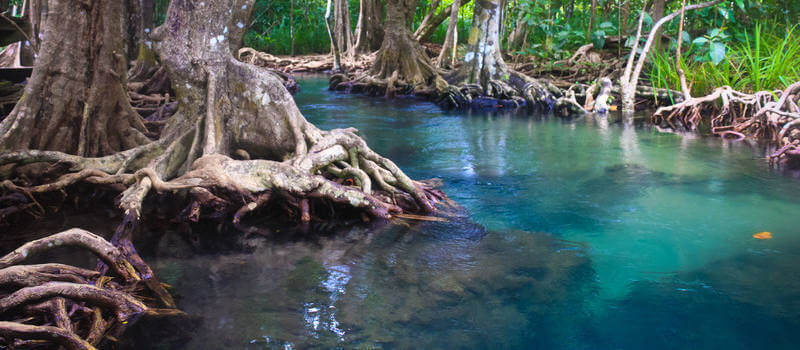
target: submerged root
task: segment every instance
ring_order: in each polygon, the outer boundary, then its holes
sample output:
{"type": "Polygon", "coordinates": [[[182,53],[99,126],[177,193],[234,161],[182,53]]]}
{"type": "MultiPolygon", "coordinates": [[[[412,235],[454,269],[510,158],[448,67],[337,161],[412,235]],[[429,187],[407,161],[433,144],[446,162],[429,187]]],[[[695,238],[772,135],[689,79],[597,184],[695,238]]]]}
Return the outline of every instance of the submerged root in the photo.
{"type": "Polygon", "coordinates": [[[150,300],[148,294],[153,294],[121,250],[99,236],[81,229],[71,229],[66,231],[27,243],[0,259],[0,317],[0,344],[7,347],[24,348],[41,346],[42,342],[53,343],[72,349],[94,349],[107,339],[114,340],[142,316],[166,314],[179,318],[186,315],[176,310],[160,310],[147,305],[143,300],[150,300]],[[33,265],[20,265],[29,257],[60,246],[73,246],[90,251],[111,268],[114,279],[99,272],[73,266],[53,263],[33,265]]]}
{"type": "MultiPolygon", "coordinates": [[[[330,90],[364,94],[372,96],[382,96],[391,97],[397,95],[412,95],[431,100],[444,109],[449,110],[460,109],[483,110],[504,110],[513,111],[525,108],[546,113],[558,106],[567,105],[563,103],[557,105],[558,99],[566,96],[565,91],[546,81],[540,81],[512,71],[507,80],[494,79],[489,81],[486,89],[477,84],[448,83],[438,75],[434,78],[424,83],[411,83],[399,78],[397,74],[391,74],[387,79],[367,74],[354,75],[336,74],[330,77],[329,84],[330,90]]],[[[584,112],[579,104],[569,104],[569,115],[581,114],[584,112]]]]}

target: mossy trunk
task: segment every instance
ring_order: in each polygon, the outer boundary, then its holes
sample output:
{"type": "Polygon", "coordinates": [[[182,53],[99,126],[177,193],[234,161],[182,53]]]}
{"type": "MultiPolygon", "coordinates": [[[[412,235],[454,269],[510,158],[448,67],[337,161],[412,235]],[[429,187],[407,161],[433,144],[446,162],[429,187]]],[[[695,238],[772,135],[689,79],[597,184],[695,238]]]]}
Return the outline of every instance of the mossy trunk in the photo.
{"type": "Polygon", "coordinates": [[[50,0],[48,4],[48,15],[42,25],[44,33],[59,33],[58,40],[45,40],[39,51],[39,56],[23,96],[9,116],[0,123],[0,151],[28,149],[53,150],[85,156],[106,155],[150,142],[145,135],[146,130],[139,116],[130,106],[125,88],[126,79],[125,74],[126,63],[120,22],[121,2],[116,0],[97,0],[89,2],[74,0],[50,0]]]}
{"type": "Polygon", "coordinates": [[[467,51],[464,59],[464,63],[456,74],[450,79],[452,83],[459,83],[478,84],[486,91],[491,80],[509,80],[509,71],[502,57],[500,46],[500,39],[499,35],[501,12],[500,0],[483,0],[475,3],[473,24],[469,34],[467,51]]]}

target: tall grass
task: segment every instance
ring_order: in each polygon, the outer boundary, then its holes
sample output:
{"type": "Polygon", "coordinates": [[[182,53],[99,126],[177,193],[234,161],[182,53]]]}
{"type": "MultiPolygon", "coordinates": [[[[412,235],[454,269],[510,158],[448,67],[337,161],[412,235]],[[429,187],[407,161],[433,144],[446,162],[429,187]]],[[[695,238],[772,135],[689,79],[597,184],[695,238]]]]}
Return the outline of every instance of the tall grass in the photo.
{"type": "MultiPolygon", "coordinates": [[[[753,92],[763,90],[782,89],[795,82],[800,81],[800,43],[795,36],[800,27],[796,25],[786,29],[772,25],[768,31],[761,25],[756,25],[752,33],[745,32],[740,44],[729,44],[726,59],[716,65],[710,62],[698,62],[694,59],[697,53],[690,50],[683,54],[682,65],[690,85],[692,96],[708,95],[714,88],[726,85],[743,92],[753,92]]],[[[674,54],[653,52],[651,56],[650,82],[653,87],[677,89],[680,85],[675,66],[674,54]]]]}

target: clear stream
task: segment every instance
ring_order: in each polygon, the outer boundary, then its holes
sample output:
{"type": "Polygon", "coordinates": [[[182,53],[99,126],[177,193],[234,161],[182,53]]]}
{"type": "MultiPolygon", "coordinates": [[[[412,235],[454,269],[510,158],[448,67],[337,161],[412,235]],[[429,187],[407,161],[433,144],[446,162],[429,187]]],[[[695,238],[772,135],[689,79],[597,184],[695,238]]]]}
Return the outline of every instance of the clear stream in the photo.
{"type": "Polygon", "coordinates": [[[407,348],[708,349],[798,348],[800,335],[800,181],[769,168],[758,145],[666,133],[587,118],[572,121],[486,113],[446,113],[430,103],[407,99],[391,100],[328,92],[326,78],[303,77],[296,100],[305,117],[321,128],[357,127],[374,150],[392,159],[413,178],[441,178],[447,195],[465,209],[447,222],[404,222],[332,229],[323,225],[283,240],[248,239],[248,249],[198,255],[176,235],[163,238],[151,260],[160,278],[174,286],[181,309],[203,318],[187,349],[325,348],[352,347],[407,348]],[[771,231],[773,239],[757,240],[752,234],[771,231]]]}

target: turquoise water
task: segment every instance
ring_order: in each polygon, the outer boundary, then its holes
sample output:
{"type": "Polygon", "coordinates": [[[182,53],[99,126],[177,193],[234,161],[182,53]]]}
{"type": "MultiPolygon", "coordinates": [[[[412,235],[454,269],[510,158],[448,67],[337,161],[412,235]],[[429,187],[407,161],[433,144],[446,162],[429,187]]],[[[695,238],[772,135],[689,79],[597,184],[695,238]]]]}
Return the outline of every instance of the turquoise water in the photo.
{"type": "Polygon", "coordinates": [[[378,347],[397,348],[532,348],[640,349],[705,348],[710,349],[795,348],[800,341],[800,213],[800,181],[767,167],[760,145],[670,134],[585,117],[574,121],[505,115],[444,113],[431,104],[414,100],[374,98],[327,92],[327,79],[301,78],[297,103],[307,118],[321,128],[356,127],[374,150],[392,159],[413,178],[442,178],[446,194],[465,208],[462,216],[443,223],[401,222],[349,228],[314,227],[301,231],[285,230],[279,240],[250,239],[225,253],[199,254],[176,234],[163,238],[152,261],[162,279],[175,286],[181,308],[204,319],[188,348],[378,347]],[[774,238],[759,241],[751,235],[769,230],[774,238]]]}

